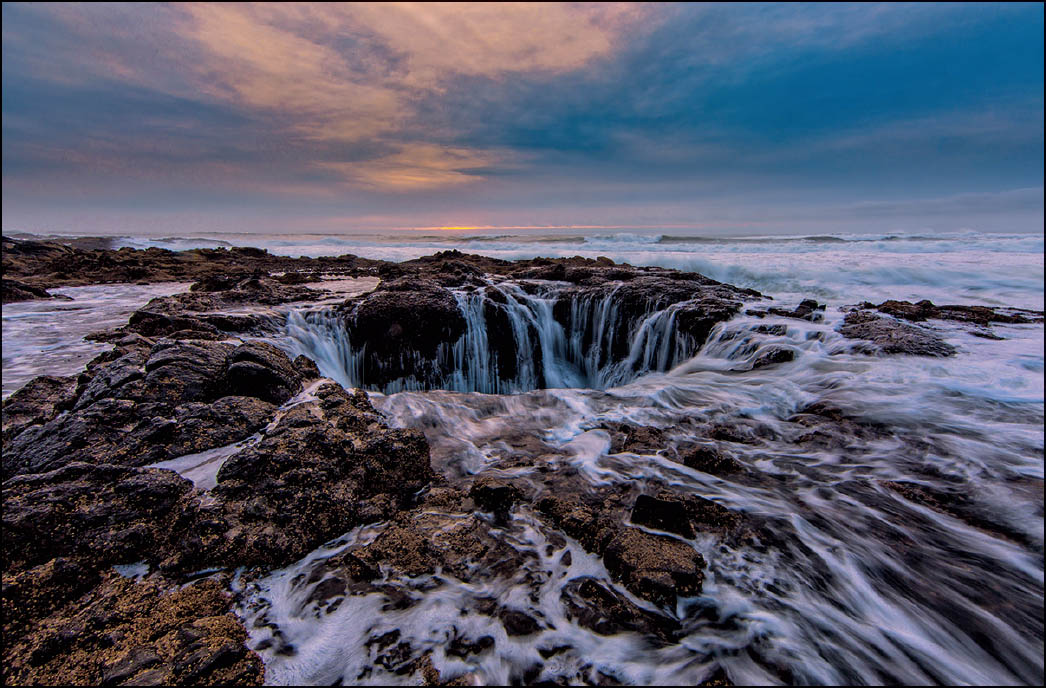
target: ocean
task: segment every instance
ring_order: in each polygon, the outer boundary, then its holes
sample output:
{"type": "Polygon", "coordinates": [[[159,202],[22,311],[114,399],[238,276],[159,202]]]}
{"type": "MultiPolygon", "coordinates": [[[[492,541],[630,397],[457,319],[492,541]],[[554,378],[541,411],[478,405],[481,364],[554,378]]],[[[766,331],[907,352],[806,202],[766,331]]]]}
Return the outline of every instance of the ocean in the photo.
{"type": "MultiPolygon", "coordinates": [[[[174,249],[247,244],[290,256],[354,255],[400,261],[450,249],[507,259],[580,256],[692,271],[773,297],[772,306],[793,307],[807,297],[827,305],[821,322],[741,314],[715,328],[699,351],[630,379],[562,374],[563,386],[489,394],[465,380],[441,390],[371,391],[372,401],[394,426],[422,429],[431,445],[433,467],[453,482],[486,470],[526,478],[531,467],[502,468],[500,462],[526,436],[554,449],[557,461],[594,487],[646,481],[668,484],[765,521],[775,540],[760,547],[723,548],[715,537],[699,533],[687,541],[709,562],[702,594],[680,600],[674,611],[684,630],[676,642],[662,646],[634,633],[602,636],[566,615],[559,598],[566,582],[585,575],[610,580],[601,560],[568,539],[569,558],[551,557],[548,531],[527,507],[514,514],[503,535],[511,545],[534,553],[534,569],[507,580],[461,580],[446,575],[438,586],[391,580],[410,589],[415,602],[403,609],[385,609],[373,595],[351,597],[329,614],[314,607],[308,573],[317,561],[375,536],[375,525],[356,529],[295,564],[239,588],[239,611],[259,648],[277,627],[294,654],[260,648],[272,684],[403,681],[403,677],[374,667],[366,639],[393,630],[417,652],[430,650],[440,671],[469,672],[482,683],[503,683],[537,664],[536,680],[575,681],[594,672],[624,683],[681,684],[703,681],[710,667],[723,666],[734,683],[1041,683],[1043,679],[1043,324],[993,324],[990,335],[946,320],[928,324],[958,352],[951,358],[867,355],[837,333],[846,306],[893,299],[1043,310],[1043,236],[1022,234],[856,235],[709,237],[670,231],[561,230],[422,231],[350,236],[112,237],[112,245],[174,249]],[[657,427],[672,443],[694,426],[727,426],[735,432],[721,444],[746,470],[738,476],[713,476],[655,454],[612,452],[607,423],[657,427]],[[474,612],[477,599],[493,595],[545,622],[539,636],[508,636],[497,619],[474,612]],[[814,404],[829,406],[862,431],[811,439],[795,415],[814,404]],[[492,636],[497,650],[466,658],[441,653],[449,638],[492,636]],[[890,487],[899,482],[955,499],[964,509],[939,509],[890,487]],[[791,350],[795,360],[757,369],[751,363],[771,348],[791,350]],[[568,648],[547,659],[538,650],[553,646],[568,648]]],[[[186,284],[96,286],[59,289],[73,300],[3,305],[3,397],[37,374],[72,374],[106,346],[82,341],[84,334],[117,324],[151,298],[188,288],[186,284]]],[[[272,343],[313,358],[324,375],[353,387],[351,356],[324,318],[324,307],[290,308],[273,312],[287,324],[272,343]]],[[[628,595],[641,608],[653,605],[628,595]]]]}

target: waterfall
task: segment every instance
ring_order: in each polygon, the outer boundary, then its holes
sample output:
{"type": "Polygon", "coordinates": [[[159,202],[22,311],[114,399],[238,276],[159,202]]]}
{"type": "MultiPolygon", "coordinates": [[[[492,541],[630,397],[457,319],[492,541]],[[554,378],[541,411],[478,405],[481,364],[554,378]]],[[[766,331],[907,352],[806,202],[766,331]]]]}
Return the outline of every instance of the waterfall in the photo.
{"type": "Polygon", "coordinates": [[[652,301],[638,310],[622,308],[616,289],[597,294],[565,294],[551,286],[503,282],[490,284],[486,289],[452,292],[465,322],[465,332],[454,342],[440,342],[433,357],[406,348],[396,353],[395,370],[416,372],[389,378],[376,374],[365,344],[353,344],[351,317],[332,307],[310,311],[293,311],[288,315],[284,338],[277,342],[293,355],[304,354],[316,362],[321,372],[344,385],[388,393],[412,390],[437,389],[494,394],[517,393],[539,388],[606,388],[624,384],[645,373],[668,370],[695,355],[701,343],[677,328],[676,314],[691,302],[664,305],[652,301]]]}

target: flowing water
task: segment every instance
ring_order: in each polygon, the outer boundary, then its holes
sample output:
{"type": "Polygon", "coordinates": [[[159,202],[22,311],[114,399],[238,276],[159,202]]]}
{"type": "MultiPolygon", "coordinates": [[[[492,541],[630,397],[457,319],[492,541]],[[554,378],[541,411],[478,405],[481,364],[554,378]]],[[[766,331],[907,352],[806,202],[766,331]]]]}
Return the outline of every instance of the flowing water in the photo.
{"type": "MultiPolygon", "coordinates": [[[[846,304],[890,298],[1043,308],[1043,237],[974,235],[945,238],[823,237],[789,240],[712,240],[689,237],[586,238],[579,243],[496,240],[458,248],[503,257],[578,254],[686,268],[770,294],[785,308],[810,295],[828,304],[823,322],[741,315],[718,325],[701,348],[672,339],[671,309],[655,309],[634,330],[627,366],[578,344],[577,329],[554,324],[537,293],[512,292],[515,317],[539,331],[509,388],[497,386],[475,295],[457,295],[470,327],[462,341],[441,352],[448,375],[442,389],[411,389],[410,383],[370,395],[392,425],[421,429],[431,442],[433,467],[453,485],[467,486],[477,472],[519,478],[539,487],[548,471],[573,474],[576,486],[664,486],[713,500],[762,523],[761,541],[726,545],[714,535],[699,533],[688,541],[709,564],[702,594],[661,610],[615,586],[617,591],[645,610],[674,616],[683,629],[678,640],[665,646],[635,632],[601,636],[567,618],[560,595],[580,576],[612,582],[600,559],[552,529],[525,503],[493,531],[526,562],[513,574],[460,579],[445,573],[385,581],[417,600],[405,608],[389,603],[388,593],[353,594],[334,610],[309,601],[319,581],[309,575],[324,559],[371,541],[386,524],[359,527],[284,569],[237,586],[240,609],[273,683],[407,683],[418,680],[381,657],[382,638],[393,632],[410,660],[428,653],[442,675],[481,684],[538,681],[694,684],[721,667],[735,683],[1043,683],[1043,325],[993,325],[998,341],[977,336],[964,326],[937,321],[928,324],[959,351],[949,359],[869,356],[836,332],[846,304]],[[715,442],[747,470],[724,478],[671,461],[673,447],[703,436],[711,426],[731,429],[715,442]],[[611,453],[610,423],[658,427],[668,439],[657,454],[611,453]],[[482,612],[480,601],[491,596],[542,621],[543,631],[527,636],[508,635],[500,620],[482,612]],[[752,369],[759,355],[783,347],[796,353],[793,361],[752,369]],[[493,644],[477,654],[453,653],[454,642],[490,636],[493,644]],[[811,403],[837,410],[842,421],[809,422],[811,403]],[[952,495],[943,506],[918,498],[919,494],[952,495]],[[922,493],[896,489],[897,482],[918,486],[922,493]],[[535,390],[539,365],[548,384],[535,390]]],[[[290,309],[281,347],[313,356],[324,374],[346,385],[360,384],[353,349],[332,309],[290,309]]],[[[580,305],[571,320],[597,332],[616,327],[612,300],[580,305]]],[[[401,252],[430,253],[434,238],[408,247],[391,239],[373,252],[401,252]]],[[[8,352],[8,308],[4,305],[6,394],[9,360],[31,360],[30,351],[8,352]]],[[[450,526],[463,516],[436,512],[450,526]]]]}

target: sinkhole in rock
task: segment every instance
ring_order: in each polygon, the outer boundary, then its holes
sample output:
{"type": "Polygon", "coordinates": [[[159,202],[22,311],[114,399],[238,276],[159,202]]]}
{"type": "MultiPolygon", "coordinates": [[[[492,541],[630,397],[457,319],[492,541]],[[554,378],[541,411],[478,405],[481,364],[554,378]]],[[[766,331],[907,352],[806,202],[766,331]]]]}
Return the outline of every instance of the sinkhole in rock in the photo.
{"type": "Polygon", "coordinates": [[[606,388],[624,384],[645,373],[669,369],[696,354],[714,324],[735,314],[741,304],[732,293],[725,299],[684,284],[655,285],[631,283],[582,287],[555,284],[503,282],[466,290],[419,284],[416,280],[399,289],[396,283],[336,308],[291,312],[287,321],[284,344],[293,354],[303,354],[315,360],[322,373],[346,386],[387,393],[435,389],[508,395],[543,388],[606,388]]]}

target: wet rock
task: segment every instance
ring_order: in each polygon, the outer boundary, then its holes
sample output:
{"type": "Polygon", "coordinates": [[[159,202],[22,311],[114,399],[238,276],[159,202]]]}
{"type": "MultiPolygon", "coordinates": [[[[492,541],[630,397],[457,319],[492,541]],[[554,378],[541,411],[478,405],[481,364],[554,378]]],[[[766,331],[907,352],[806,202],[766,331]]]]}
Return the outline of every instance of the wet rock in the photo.
{"type": "Polygon", "coordinates": [[[231,601],[216,580],[203,580],[182,588],[170,588],[160,580],[150,580],[139,583],[108,573],[99,586],[39,622],[32,633],[5,644],[4,683],[9,684],[151,685],[218,684],[261,685],[265,670],[259,657],[245,647],[246,634],[238,619],[229,610],[231,601]]]}
{"type": "Polygon", "coordinates": [[[12,279],[4,278],[0,282],[2,285],[2,303],[5,304],[24,301],[59,298],[69,300],[68,297],[57,297],[51,294],[45,289],[12,279]]]}
{"type": "Polygon", "coordinates": [[[182,342],[160,341],[150,352],[144,366],[144,381],[125,397],[140,401],[176,402],[209,401],[220,395],[223,390],[220,386],[232,345],[210,342],[182,342]]]}
{"type": "Polygon", "coordinates": [[[826,402],[820,401],[803,407],[787,420],[808,429],[795,436],[794,441],[799,444],[837,449],[852,446],[855,441],[866,441],[890,435],[888,427],[850,416],[845,411],[826,402]]]}
{"type": "Polygon", "coordinates": [[[653,427],[632,425],[625,423],[604,423],[600,426],[611,434],[610,453],[630,452],[640,454],[658,454],[669,444],[663,430],[653,427]]]}
{"type": "Polygon", "coordinates": [[[9,570],[29,567],[46,562],[56,556],[88,558],[95,567],[134,562],[146,558],[145,553],[162,549],[172,521],[184,504],[184,499],[192,489],[192,483],[167,470],[134,468],[119,466],[74,463],[52,472],[18,476],[3,483],[4,508],[3,521],[5,568],[9,570]]]}
{"type": "Polygon", "coordinates": [[[257,397],[276,404],[283,403],[302,390],[302,376],[288,358],[285,353],[273,345],[263,342],[251,342],[240,345],[230,352],[225,362],[225,375],[226,391],[231,394],[257,397]]]}
{"type": "Polygon", "coordinates": [[[323,401],[302,403],[288,410],[261,441],[229,458],[219,471],[213,493],[222,503],[225,518],[229,521],[229,531],[211,544],[219,550],[212,555],[239,564],[271,565],[301,556],[320,544],[362,522],[387,519],[404,506],[433,478],[425,437],[415,431],[380,428],[363,435],[338,427],[344,418],[360,413],[355,400],[337,385],[326,384],[317,393],[323,401]]]}
{"type": "Polygon", "coordinates": [[[686,510],[681,501],[661,499],[647,495],[640,495],[636,500],[631,515],[631,519],[633,523],[655,529],[675,533],[683,537],[692,538],[694,533],[688,519],[686,510]]]}
{"type": "Polygon", "coordinates": [[[59,413],[71,407],[76,400],[75,393],[77,385],[76,377],[40,376],[35,378],[3,401],[2,419],[3,439],[6,442],[30,426],[43,424],[51,420],[59,413]]]}
{"type": "Polygon", "coordinates": [[[153,461],[160,461],[234,443],[249,436],[266,425],[273,417],[277,409],[275,405],[257,398],[244,396],[227,396],[216,400],[210,404],[192,403],[179,406],[174,409],[172,421],[163,426],[162,444],[144,448],[142,455],[153,461]]]}
{"type": "Polygon", "coordinates": [[[4,638],[9,642],[22,636],[35,620],[49,614],[67,601],[82,594],[96,585],[99,579],[98,573],[92,568],[92,562],[62,557],[56,557],[42,564],[17,570],[17,566],[5,567],[2,592],[4,638]]]}
{"type": "Polygon", "coordinates": [[[912,502],[919,504],[962,521],[966,524],[1028,547],[1035,547],[1027,535],[1001,520],[992,510],[981,505],[970,496],[968,487],[963,485],[961,489],[948,490],[912,482],[888,481],[880,481],[881,484],[912,502]]]}
{"type": "Polygon", "coordinates": [[[298,373],[304,381],[314,380],[322,376],[316,363],[312,359],[303,355],[299,355],[292,361],[293,365],[298,373]]]}
{"type": "Polygon", "coordinates": [[[346,325],[353,345],[367,350],[361,373],[366,380],[387,381],[409,377],[429,381],[439,380],[441,374],[434,360],[437,347],[457,341],[465,330],[465,320],[452,293],[434,281],[416,278],[403,278],[380,284],[378,289],[353,301],[346,314],[346,325]]]}
{"type": "Polygon", "coordinates": [[[862,305],[863,308],[874,308],[880,312],[905,320],[917,322],[933,319],[951,320],[985,326],[991,323],[1018,324],[1043,322],[1043,312],[1023,309],[1003,308],[995,308],[983,306],[955,305],[937,306],[927,299],[916,303],[894,300],[888,300],[878,305],[867,303],[862,305]]]}
{"type": "Polygon", "coordinates": [[[541,630],[541,624],[531,616],[521,611],[502,608],[499,612],[498,616],[509,636],[525,636],[534,634],[541,630]]]}
{"type": "Polygon", "coordinates": [[[156,248],[141,250],[126,248],[112,251],[110,239],[84,237],[59,241],[31,241],[3,237],[3,271],[5,282],[13,278],[34,288],[127,282],[202,281],[194,293],[206,299],[210,295],[253,291],[266,290],[270,284],[290,290],[303,288],[284,285],[265,276],[270,272],[311,272],[349,274],[364,273],[386,263],[349,255],[317,258],[294,258],[272,255],[261,249],[243,247],[173,251],[156,248]]]}
{"type": "Polygon", "coordinates": [[[636,595],[660,605],[674,606],[677,597],[690,597],[700,594],[703,582],[704,558],[689,545],[670,538],[650,534],[634,528],[625,528],[608,543],[603,558],[607,569],[614,578],[636,595]]]}
{"type": "Polygon", "coordinates": [[[807,321],[816,322],[823,320],[823,313],[826,307],[824,304],[818,304],[815,300],[809,299],[805,299],[792,311],[780,308],[769,308],[766,313],[779,316],[807,320],[807,321]]]}
{"type": "Polygon", "coordinates": [[[579,542],[587,551],[601,553],[620,528],[620,521],[594,504],[585,500],[579,495],[550,495],[541,499],[537,505],[538,510],[556,527],[579,542]]]}
{"type": "Polygon", "coordinates": [[[714,475],[727,475],[742,472],[745,468],[735,459],[715,446],[697,445],[686,449],[682,450],[676,460],[690,468],[714,475]]]}
{"type": "Polygon", "coordinates": [[[564,586],[561,593],[561,600],[566,610],[567,617],[581,626],[599,634],[609,636],[624,632],[635,632],[667,642],[679,631],[679,623],[673,618],[652,613],[637,606],[624,596],[591,577],[586,576],[573,579],[564,586]]]}
{"type": "Polygon", "coordinates": [[[24,424],[19,431],[4,433],[3,475],[52,470],[71,461],[125,465],[143,465],[222,446],[244,439],[267,423],[275,412],[276,405],[302,389],[301,376],[283,352],[270,345],[255,342],[237,347],[219,342],[181,342],[164,339],[152,346],[142,337],[120,340],[115,351],[98,357],[81,377],[72,411],[52,418],[41,424],[24,424]]]}
{"type": "Polygon", "coordinates": [[[371,543],[354,551],[360,559],[375,568],[388,567],[403,575],[416,576],[435,573],[440,570],[463,579],[476,580],[512,574],[519,569],[522,555],[491,532],[488,524],[475,516],[457,517],[415,510],[401,516],[385,530],[371,543]]]}
{"type": "Polygon", "coordinates": [[[782,347],[769,347],[755,359],[752,365],[752,369],[757,369],[772,365],[794,361],[797,356],[794,349],[782,347]]]}
{"type": "Polygon", "coordinates": [[[642,495],[637,497],[631,515],[632,522],[638,525],[673,533],[690,539],[698,532],[715,532],[722,533],[739,525],[743,521],[742,516],[712,501],[696,495],[682,495],[663,489],[654,496],[642,495]]]}
{"type": "Polygon", "coordinates": [[[483,510],[494,513],[499,521],[505,521],[512,506],[523,498],[523,493],[519,488],[503,480],[495,478],[483,477],[476,480],[469,493],[476,505],[483,510]]]}
{"type": "Polygon", "coordinates": [[[869,341],[875,344],[881,352],[888,354],[901,354],[941,357],[952,356],[955,352],[955,348],[946,343],[937,335],[927,330],[903,323],[893,318],[885,317],[862,311],[851,311],[846,317],[839,331],[844,337],[869,341]]]}
{"type": "Polygon", "coordinates": [[[493,637],[488,635],[484,635],[473,641],[461,636],[455,637],[448,645],[446,651],[448,655],[465,659],[473,655],[479,655],[489,650],[495,646],[495,641],[493,637]]]}

